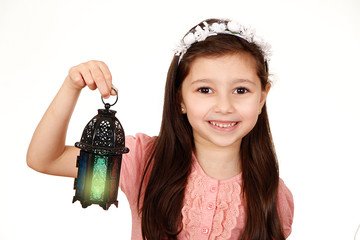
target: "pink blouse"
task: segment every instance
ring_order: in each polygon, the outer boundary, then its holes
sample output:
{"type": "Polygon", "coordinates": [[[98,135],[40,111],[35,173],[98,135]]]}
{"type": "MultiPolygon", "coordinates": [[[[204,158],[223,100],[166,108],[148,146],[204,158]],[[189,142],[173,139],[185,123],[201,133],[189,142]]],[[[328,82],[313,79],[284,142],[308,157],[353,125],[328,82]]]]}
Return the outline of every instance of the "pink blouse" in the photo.
{"type": "MultiPolygon", "coordinates": [[[[206,175],[196,159],[195,155],[193,155],[193,164],[186,188],[184,203],[182,210],[182,215],[183,229],[178,236],[178,239],[210,239],[212,240],[239,239],[245,225],[245,216],[244,201],[241,197],[241,174],[227,180],[217,180],[206,175]]],[[[132,217],[132,239],[141,240],[141,220],[137,210],[137,197],[144,165],[146,160],[146,156],[155,138],[140,133],[135,136],[126,136],[126,145],[130,150],[129,154],[124,154],[121,168],[120,183],[120,187],[127,197],[130,205],[132,217]]],[[[282,180],[280,179],[279,183],[278,200],[278,209],[283,230],[287,238],[290,234],[294,211],[293,196],[282,180]]]]}

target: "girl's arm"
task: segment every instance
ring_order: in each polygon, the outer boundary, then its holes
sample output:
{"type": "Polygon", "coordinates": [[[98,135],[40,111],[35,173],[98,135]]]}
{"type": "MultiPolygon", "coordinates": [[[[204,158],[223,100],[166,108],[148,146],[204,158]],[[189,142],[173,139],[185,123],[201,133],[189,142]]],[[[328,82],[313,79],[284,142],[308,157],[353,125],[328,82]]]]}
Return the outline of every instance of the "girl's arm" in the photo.
{"type": "Polygon", "coordinates": [[[75,163],[80,150],[72,146],[65,146],[65,142],[66,134],[69,122],[79,96],[82,89],[87,86],[92,90],[98,88],[101,94],[104,98],[108,98],[112,94],[116,94],[112,90],[112,78],[109,70],[105,63],[98,61],[91,61],[81,64],[70,69],[69,73],[60,89],[42,118],[34,133],[27,152],[27,165],[37,171],[48,174],[63,176],[76,177],[77,173],[77,169],[75,163]]]}

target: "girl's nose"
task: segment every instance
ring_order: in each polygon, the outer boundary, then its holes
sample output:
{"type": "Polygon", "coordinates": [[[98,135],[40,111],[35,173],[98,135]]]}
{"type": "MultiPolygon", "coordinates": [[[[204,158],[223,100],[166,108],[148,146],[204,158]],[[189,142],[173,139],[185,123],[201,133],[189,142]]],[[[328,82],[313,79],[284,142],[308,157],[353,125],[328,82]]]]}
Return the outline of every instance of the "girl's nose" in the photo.
{"type": "Polygon", "coordinates": [[[231,97],[231,96],[224,95],[222,96],[218,96],[216,100],[216,104],[214,110],[219,113],[226,114],[234,112],[234,108],[233,103],[231,97]]]}

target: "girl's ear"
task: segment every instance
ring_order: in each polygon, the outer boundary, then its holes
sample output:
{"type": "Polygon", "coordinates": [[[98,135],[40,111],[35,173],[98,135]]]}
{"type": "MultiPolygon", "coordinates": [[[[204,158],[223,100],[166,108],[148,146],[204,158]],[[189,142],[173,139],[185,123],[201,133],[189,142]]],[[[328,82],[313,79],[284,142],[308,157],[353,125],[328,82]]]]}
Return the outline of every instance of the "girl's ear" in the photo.
{"type": "Polygon", "coordinates": [[[260,110],[263,107],[266,101],[266,99],[271,87],[271,84],[269,83],[267,83],[265,87],[265,91],[264,89],[261,93],[260,106],[260,110]]]}
{"type": "Polygon", "coordinates": [[[181,110],[182,114],[186,114],[186,109],[185,105],[181,102],[181,110]]]}
{"type": "Polygon", "coordinates": [[[177,101],[180,106],[181,112],[182,114],[186,114],[186,107],[182,99],[182,97],[181,90],[179,90],[177,94],[177,101]]]}

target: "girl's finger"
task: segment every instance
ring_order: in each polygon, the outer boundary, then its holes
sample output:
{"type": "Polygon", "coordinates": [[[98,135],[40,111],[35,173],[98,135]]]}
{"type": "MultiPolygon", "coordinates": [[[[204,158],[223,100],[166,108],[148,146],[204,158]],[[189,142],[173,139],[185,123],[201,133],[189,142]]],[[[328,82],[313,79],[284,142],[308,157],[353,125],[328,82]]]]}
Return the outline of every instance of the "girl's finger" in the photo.
{"type": "Polygon", "coordinates": [[[99,66],[100,65],[95,62],[90,64],[90,72],[95,82],[97,87],[104,98],[108,98],[110,95],[110,89],[107,85],[104,74],[101,70],[99,66]]]}
{"type": "Polygon", "coordinates": [[[86,84],[91,90],[95,90],[97,87],[92,75],[89,69],[86,65],[83,65],[79,67],[79,71],[82,76],[82,77],[86,84]]]}
{"type": "Polygon", "coordinates": [[[110,92],[111,92],[112,84],[112,76],[110,71],[108,67],[105,63],[100,61],[98,65],[104,76],[105,80],[106,83],[110,92]]]}
{"type": "Polygon", "coordinates": [[[116,94],[117,96],[118,90],[113,84],[112,86],[111,89],[112,87],[111,91],[111,95],[115,96],[116,94]],[[115,88],[116,92],[114,90],[115,88]]]}
{"type": "Polygon", "coordinates": [[[81,89],[85,87],[86,85],[86,84],[82,76],[79,71],[75,68],[74,67],[69,70],[69,76],[72,83],[73,84],[78,88],[81,89]]]}

